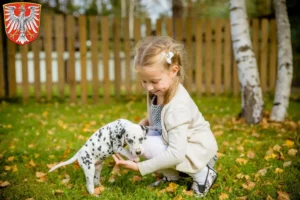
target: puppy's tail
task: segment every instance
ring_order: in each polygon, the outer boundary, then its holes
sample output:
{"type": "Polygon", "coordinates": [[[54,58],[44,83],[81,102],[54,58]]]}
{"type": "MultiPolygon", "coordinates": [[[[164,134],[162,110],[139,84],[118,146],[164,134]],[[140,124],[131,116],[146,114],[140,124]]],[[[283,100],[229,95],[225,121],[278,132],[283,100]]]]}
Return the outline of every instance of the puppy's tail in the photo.
{"type": "Polygon", "coordinates": [[[64,162],[60,163],[49,170],[48,173],[52,172],[53,171],[62,166],[64,166],[72,163],[76,161],[77,159],[77,152],[73,157],[68,160],[64,162]]]}

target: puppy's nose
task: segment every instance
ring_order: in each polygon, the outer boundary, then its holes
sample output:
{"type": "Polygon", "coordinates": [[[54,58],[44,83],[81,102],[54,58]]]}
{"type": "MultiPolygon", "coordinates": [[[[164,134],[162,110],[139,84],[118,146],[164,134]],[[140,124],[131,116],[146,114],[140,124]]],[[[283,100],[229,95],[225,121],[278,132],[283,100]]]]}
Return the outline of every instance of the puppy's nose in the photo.
{"type": "Polygon", "coordinates": [[[141,154],[141,151],[136,151],[136,154],[139,155],[141,154]]]}

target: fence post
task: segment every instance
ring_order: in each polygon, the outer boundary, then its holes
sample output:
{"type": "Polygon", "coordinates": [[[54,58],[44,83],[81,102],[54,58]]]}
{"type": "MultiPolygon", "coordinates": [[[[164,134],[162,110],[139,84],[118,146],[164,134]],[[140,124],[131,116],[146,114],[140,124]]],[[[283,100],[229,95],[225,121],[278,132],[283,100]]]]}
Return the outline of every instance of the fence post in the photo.
{"type": "Polygon", "coordinates": [[[55,42],[57,59],[58,73],[58,96],[62,99],[65,95],[65,65],[63,57],[64,52],[65,48],[64,29],[64,24],[66,24],[62,15],[56,15],[55,18],[55,38],[56,38],[55,42]]]}
{"type": "Polygon", "coordinates": [[[102,41],[101,45],[102,51],[103,70],[104,86],[104,102],[108,103],[110,98],[110,89],[109,70],[109,29],[109,18],[105,16],[103,17],[101,17],[101,27],[102,41]]]}
{"type": "Polygon", "coordinates": [[[267,55],[268,49],[268,39],[269,33],[268,35],[269,29],[269,24],[268,19],[262,19],[261,23],[261,49],[260,56],[261,54],[260,65],[260,81],[263,94],[264,93],[266,92],[267,88],[267,69],[268,67],[267,62],[268,58],[267,60],[268,53],[267,55]]]}
{"type": "MultiPolygon", "coordinates": [[[[134,21],[134,37],[135,45],[141,38],[141,29],[140,31],[141,24],[139,19],[135,18],[134,21]]],[[[136,78],[136,85],[135,89],[136,95],[141,95],[141,91],[142,89],[139,77],[135,76],[136,78]]]]}
{"type": "Polygon", "coordinates": [[[28,44],[21,46],[20,47],[21,56],[22,70],[22,90],[23,102],[27,102],[29,97],[29,91],[28,74],[28,56],[27,58],[28,52],[28,44]]]}
{"type": "Polygon", "coordinates": [[[68,63],[68,70],[67,68],[68,76],[68,80],[70,88],[70,101],[74,103],[76,102],[76,89],[75,70],[75,48],[74,50],[75,42],[75,33],[74,35],[75,27],[75,21],[73,16],[72,15],[68,15],[67,18],[67,48],[69,56],[68,63]]]}
{"type": "Polygon", "coordinates": [[[99,87],[98,68],[98,64],[99,60],[98,55],[98,24],[96,16],[90,16],[89,19],[90,27],[90,31],[91,49],[91,54],[92,72],[92,95],[93,103],[95,103],[99,101],[99,87]]]}
{"type": "Polygon", "coordinates": [[[277,34],[274,34],[277,32],[276,21],[277,20],[273,19],[270,22],[270,49],[269,64],[270,68],[269,75],[269,91],[274,91],[275,87],[277,67],[277,34]]]}
{"type": "Polygon", "coordinates": [[[46,98],[48,101],[52,99],[52,57],[52,22],[51,18],[52,16],[48,14],[46,14],[45,13],[43,23],[44,21],[44,43],[45,51],[46,69],[46,98]]]}
{"type": "MultiPolygon", "coordinates": [[[[123,28],[124,32],[124,46],[125,64],[125,75],[126,73],[125,79],[125,83],[126,95],[131,95],[132,91],[131,78],[132,78],[131,73],[131,58],[130,45],[129,28],[129,20],[128,18],[124,18],[123,20],[124,24],[123,28]]],[[[148,28],[147,29],[148,31],[148,28]]]]}
{"type": "Polygon", "coordinates": [[[206,94],[209,95],[211,94],[212,75],[212,30],[211,19],[206,19],[206,24],[205,29],[206,27],[205,34],[205,72],[205,80],[206,94]]]}
{"type": "Polygon", "coordinates": [[[230,91],[231,87],[232,73],[231,74],[232,56],[232,45],[231,43],[230,20],[227,19],[225,23],[224,40],[224,79],[224,92],[227,93],[230,91]]]}
{"type": "Polygon", "coordinates": [[[113,23],[113,27],[114,47],[114,60],[115,68],[114,66],[115,80],[115,84],[114,82],[115,88],[115,98],[119,100],[120,99],[121,91],[121,72],[120,49],[120,20],[119,18],[115,18],[113,23]]]}
{"type": "Polygon", "coordinates": [[[79,37],[80,55],[81,73],[81,102],[84,104],[88,103],[87,102],[87,90],[88,86],[87,81],[87,69],[86,60],[87,50],[86,45],[87,47],[86,40],[87,38],[86,33],[87,35],[86,30],[87,26],[86,25],[86,17],[84,16],[80,16],[79,19],[79,37]]]}
{"type": "Polygon", "coordinates": [[[199,19],[197,19],[196,22],[196,64],[195,68],[196,78],[196,94],[198,98],[200,97],[202,93],[203,81],[203,53],[202,49],[203,45],[203,31],[202,27],[203,21],[199,19]]]}
{"type": "Polygon", "coordinates": [[[214,79],[215,95],[217,95],[218,96],[221,92],[221,88],[222,64],[223,59],[222,58],[222,44],[221,46],[222,40],[222,35],[221,37],[222,27],[223,21],[220,19],[216,19],[215,24],[215,63],[215,67],[214,71],[215,71],[214,79]]]}

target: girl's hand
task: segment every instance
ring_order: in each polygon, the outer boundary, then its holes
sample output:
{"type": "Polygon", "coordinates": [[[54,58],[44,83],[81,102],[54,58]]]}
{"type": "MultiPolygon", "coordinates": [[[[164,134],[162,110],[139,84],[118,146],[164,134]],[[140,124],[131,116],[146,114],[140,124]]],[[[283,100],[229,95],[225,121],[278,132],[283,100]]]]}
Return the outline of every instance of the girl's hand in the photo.
{"type": "Polygon", "coordinates": [[[139,125],[149,126],[149,123],[148,118],[146,118],[142,119],[139,123],[139,125]]]}
{"type": "Polygon", "coordinates": [[[129,160],[125,160],[120,156],[122,155],[117,154],[116,155],[112,155],[112,156],[115,161],[117,165],[120,165],[124,167],[135,171],[139,171],[138,164],[135,162],[129,160]]]}

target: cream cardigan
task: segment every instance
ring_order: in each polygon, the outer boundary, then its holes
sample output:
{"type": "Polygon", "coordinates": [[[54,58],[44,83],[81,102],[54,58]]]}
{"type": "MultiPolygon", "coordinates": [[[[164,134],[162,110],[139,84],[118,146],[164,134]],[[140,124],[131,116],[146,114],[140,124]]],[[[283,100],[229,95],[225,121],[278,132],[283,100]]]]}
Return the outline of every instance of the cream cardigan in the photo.
{"type": "MultiPolygon", "coordinates": [[[[144,175],[154,172],[161,169],[172,168],[182,172],[191,173],[195,173],[201,171],[213,156],[216,155],[218,148],[215,138],[210,129],[210,126],[199,111],[197,106],[192,99],[184,87],[180,83],[179,86],[174,97],[169,103],[164,106],[161,113],[162,133],[162,137],[165,143],[168,147],[166,151],[151,159],[138,163],[138,167],[141,174],[144,175]]],[[[152,118],[150,116],[151,105],[148,100],[148,121],[152,118]]]]}

